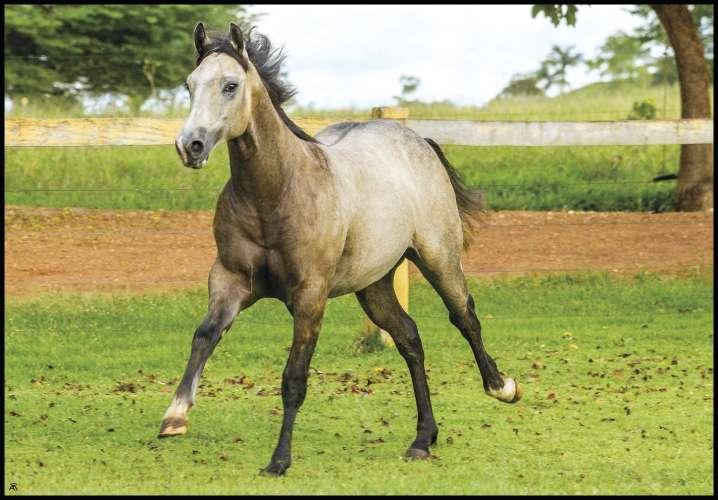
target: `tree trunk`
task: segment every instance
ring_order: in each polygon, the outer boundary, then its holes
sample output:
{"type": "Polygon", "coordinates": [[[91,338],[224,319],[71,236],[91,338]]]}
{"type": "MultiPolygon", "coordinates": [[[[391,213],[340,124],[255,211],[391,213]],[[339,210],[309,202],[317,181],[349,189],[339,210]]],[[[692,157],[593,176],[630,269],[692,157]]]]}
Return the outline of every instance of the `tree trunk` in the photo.
{"type": "MultiPolygon", "coordinates": [[[[709,90],[710,82],[702,44],[696,26],[686,5],[662,4],[652,6],[668,36],[674,50],[679,77],[681,98],[681,118],[711,118],[709,90]]],[[[679,211],[694,211],[707,210],[713,207],[713,144],[697,144],[695,145],[682,145],[677,191],[679,211]]]]}
{"type": "Polygon", "coordinates": [[[130,111],[131,116],[136,117],[140,116],[141,112],[140,109],[143,104],[147,100],[148,96],[143,94],[144,95],[138,95],[128,96],[128,104],[130,111]]]}

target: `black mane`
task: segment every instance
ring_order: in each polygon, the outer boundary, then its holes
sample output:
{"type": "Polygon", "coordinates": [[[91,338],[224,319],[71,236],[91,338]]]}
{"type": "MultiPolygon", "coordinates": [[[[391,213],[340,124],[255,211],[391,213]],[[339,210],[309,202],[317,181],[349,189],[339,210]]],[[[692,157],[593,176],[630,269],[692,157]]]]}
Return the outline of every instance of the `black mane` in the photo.
{"type": "MultiPolygon", "coordinates": [[[[289,118],[281,106],[297,93],[295,88],[281,78],[282,65],[286,57],[281,48],[274,48],[268,37],[251,28],[244,37],[244,45],[250,60],[258,72],[263,83],[277,112],[283,121],[296,136],[304,141],[319,142],[304,131],[289,118]]],[[[229,34],[219,31],[207,32],[208,41],[204,46],[197,59],[197,67],[208,54],[219,52],[229,55],[239,62],[246,72],[248,68],[247,62],[237,51],[231,42],[229,34]]]]}

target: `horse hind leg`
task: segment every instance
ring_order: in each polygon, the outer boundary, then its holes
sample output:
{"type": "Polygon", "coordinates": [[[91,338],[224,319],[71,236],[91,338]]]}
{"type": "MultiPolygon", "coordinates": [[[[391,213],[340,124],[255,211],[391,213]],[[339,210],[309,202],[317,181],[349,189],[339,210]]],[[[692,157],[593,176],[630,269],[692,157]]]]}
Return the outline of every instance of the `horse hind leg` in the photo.
{"type": "Polygon", "coordinates": [[[359,303],[372,321],[381,328],[389,333],[393,339],[399,352],[407,363],[412,380],[418,413],[417,426],[417,436],[406,452],[406,457],[412,459],[430,457],[429,446],[435,443],[438,433],[438,428],[434,418],[430,400],[429,390],[424,367],[424,354],[422,345],[415,322],[411,318],[399,304],[393,288],[394,269],[383,278],[365,289],[356,293],[359,303]]]}
{"type": "Polygon", "coordinates": [[[523,389],[517,381],[510,377],[503,377],[499,371],[495,362],[485,349],[481,334],[481,325],[475,311],[475,304],[473,298],[468,291],[465,278],[459,260],[459,249],[455,252],[447,252],[425,253],[413,252],[407,256],[414,262],[442,299],[449,312],[450,321],[461,333],[470,345],[482,377],[484,390],[489,395],[503,402],[514,403],[520,400],[523,394],[523,389]]]}

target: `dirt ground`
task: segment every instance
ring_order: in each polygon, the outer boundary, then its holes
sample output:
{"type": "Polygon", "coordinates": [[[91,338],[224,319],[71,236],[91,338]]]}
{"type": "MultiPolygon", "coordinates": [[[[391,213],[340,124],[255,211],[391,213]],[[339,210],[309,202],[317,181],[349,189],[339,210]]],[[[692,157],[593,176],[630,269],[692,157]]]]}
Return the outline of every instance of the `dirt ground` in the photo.
{"type": "MultiPolygon", "coordinates": [[[[5,296],[26,296],[49,291],[73,291],[77,292],[166,290],[205,284],[216,251],[212,235],[212,211],[183,212],[31,208],[5,206],[5,296]]],[[[631,274],[644,270],[680,273],[692,269],[711,269],[713,262],[713,213],[665,213],[534,212],[505,211],[486,214],[472,249],[462,258],[465,273],[476,276],[501,276],[591,269],[631,274]]]]}

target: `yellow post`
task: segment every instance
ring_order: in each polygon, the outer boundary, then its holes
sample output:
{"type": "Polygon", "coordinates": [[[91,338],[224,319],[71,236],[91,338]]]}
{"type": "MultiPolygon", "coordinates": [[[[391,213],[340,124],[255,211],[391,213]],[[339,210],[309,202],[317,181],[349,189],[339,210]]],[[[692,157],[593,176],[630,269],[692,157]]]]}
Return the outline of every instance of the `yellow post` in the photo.
{"type": "MultiPolygon", "coordinates": [[[[395,271],[394,282],[394,289],[399,302],[406,312],[409,310],[409,270],[408,261],[404,260],[395,271]]],[[[390,119],[400,121],[403,125],[408,118],[409,112],[407,108],[391,107],[376,107],[372,109],[372,119],[390,119]]],[[[380,329],[367,318],[365,331],[370,335],[378,331],[384,344],[388,346],[393,346],[394,342],[388,333],[380,329]]]]}

